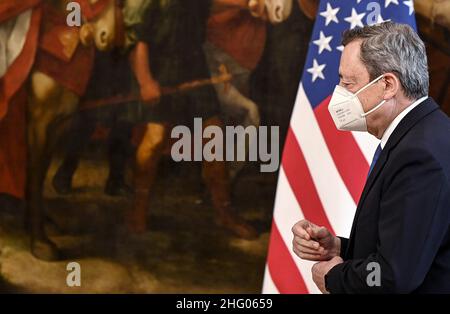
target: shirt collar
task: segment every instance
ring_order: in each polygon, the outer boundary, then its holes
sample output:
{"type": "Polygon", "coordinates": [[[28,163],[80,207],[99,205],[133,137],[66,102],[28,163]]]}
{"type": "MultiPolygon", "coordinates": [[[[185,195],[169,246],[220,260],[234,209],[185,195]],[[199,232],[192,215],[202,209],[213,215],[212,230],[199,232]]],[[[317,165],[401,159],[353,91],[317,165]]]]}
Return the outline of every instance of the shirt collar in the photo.
{"type": "Polygon", "coordinates": [[[381,139],[381,140],[380,144],[382,149],[383,149],[392,133],[404,117],[412,110],[429,97],[427,96],[423,96],[425,97],[420,98],[414,102],[409,106],[406,108],[399,114],[397,116],[391,123],[385,131],[381,139]]]}

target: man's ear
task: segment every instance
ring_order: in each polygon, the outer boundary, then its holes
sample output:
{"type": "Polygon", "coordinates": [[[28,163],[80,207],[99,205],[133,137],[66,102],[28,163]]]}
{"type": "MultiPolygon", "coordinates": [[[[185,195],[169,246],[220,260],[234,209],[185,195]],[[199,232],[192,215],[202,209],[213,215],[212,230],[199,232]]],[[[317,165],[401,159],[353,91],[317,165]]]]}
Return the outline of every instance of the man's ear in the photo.
{"type": "Polygon", "coordinates": [[[383,82],[385,91],[384,96],[384,100],[388,100],[392,98],[398,93],[401,88],[401,84],[400,81],[397,76],[393,73],[385,73],[382,80],[383,82]]]}

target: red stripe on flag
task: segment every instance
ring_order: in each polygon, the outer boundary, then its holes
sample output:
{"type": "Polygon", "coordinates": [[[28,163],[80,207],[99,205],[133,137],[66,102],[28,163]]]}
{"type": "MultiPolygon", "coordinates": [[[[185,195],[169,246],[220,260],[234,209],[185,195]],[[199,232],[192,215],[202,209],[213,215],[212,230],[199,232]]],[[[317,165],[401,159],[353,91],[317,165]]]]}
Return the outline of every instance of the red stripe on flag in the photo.
{"type": "Polygon", "coordinates": [[[293,128],[289,128],[285,144],[282,161],[282,165],[285,171],[287,179],[302,210],[304,217],[312,222],[321,226],[324,226],[333,233],[333,229],[326,215],[310,172],[303,154],[292,129],[293,128]]]}
{"type": "Polygon", "coordinates": [[[366,175],[369,170],[369,166],[359,146],[350,132],[345,132],[337,130],[328,110],[328,106],[331,96],[327,98],[318,106],[314,110],[318,123],[323,135],[328,148],[331,154],[337,169],[354,201],[358,203],[361,194],[366,181],[366,175]]]}
{"type": "Polygon", "coordinates": [[[309,293],[301,274],[294,261],[290,253],[288,248],[283,240],[275,222],[273,221],[267,261],[270,274],[271,274],[272,280],[280,293],[291,294],[302,294],[309,293]]]}

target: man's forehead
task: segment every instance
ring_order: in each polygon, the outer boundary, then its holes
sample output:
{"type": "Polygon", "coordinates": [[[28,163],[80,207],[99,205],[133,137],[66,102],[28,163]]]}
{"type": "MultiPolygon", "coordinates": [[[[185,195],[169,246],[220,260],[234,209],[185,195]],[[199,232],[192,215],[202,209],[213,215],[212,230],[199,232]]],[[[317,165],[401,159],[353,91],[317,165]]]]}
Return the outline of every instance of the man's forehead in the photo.
{"type": "Polygon", "coordinates": [[[339,75],[345,78],[354,79],[359,77],[368,75],[367,70],[360,58],[360,45],[361,41],[353,41],[344,47],[340,62],[339,71],[339,75]]]}
{"type": "Polygon", "coordinates": [[[363,66],[350,65],[348,68],[344,67],[340,67],[339,70],[339,77],[345,79],[345,80],[355,82],[364,81],[370,78],[370,76],[365,67],[363,66]]]}

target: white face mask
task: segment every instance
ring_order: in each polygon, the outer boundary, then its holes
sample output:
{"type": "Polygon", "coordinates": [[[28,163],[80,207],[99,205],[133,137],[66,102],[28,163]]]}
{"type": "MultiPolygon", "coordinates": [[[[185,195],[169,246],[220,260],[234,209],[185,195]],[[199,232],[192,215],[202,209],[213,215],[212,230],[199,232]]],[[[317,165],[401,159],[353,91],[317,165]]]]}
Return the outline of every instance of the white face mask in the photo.
{"type": "Polygon", "coordinates": [[[372,109],[365,113],[362,105],[357,96],[360,93],[383,77],[383,74],[370,82],[359,90],[354,94],[338,84],[336,87],[328,106],[328,109],[338,130],[353,131],[367,131],[366,116],[380,108],[387,100],[384,100],[372,109]]]}

